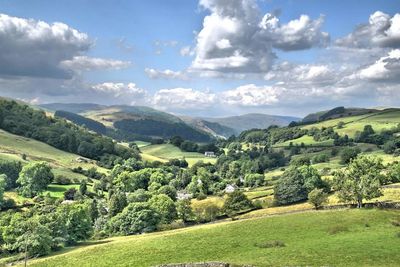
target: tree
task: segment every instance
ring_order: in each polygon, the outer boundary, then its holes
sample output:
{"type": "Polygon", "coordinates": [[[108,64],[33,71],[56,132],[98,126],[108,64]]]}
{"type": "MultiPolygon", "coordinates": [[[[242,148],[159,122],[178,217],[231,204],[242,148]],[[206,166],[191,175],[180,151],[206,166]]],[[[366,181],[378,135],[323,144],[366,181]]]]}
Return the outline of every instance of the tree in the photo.
{"type": "Polygon", "coordinates": [[[176,204],[177,214],[178,218],[184,220],[182,221],[187,222],[191,220],[194,216],[193,209],[192,211],[191,203],[190,199],[185,199],[181,200],[178,200],[176,204]]]}
{"type": "Polygon", "coordinates": [[[111,232],[116,233],[127,235],[154,231],[159,223],[161,218],[159,214],[151,207],[149,203],[131,203],[120,213],[118,214],[109,221],[109,227],[111,232]]]}
{"type": "Polygon", "coordinates": [[[31,162],[24,166],[17,181],[21,185],[19,189],[20,193],[25,197],[33,197],[37,195],[46,190],[48,185],[54,180],[54,176],[49,165],[45,162],[31,162]]]}
{"type": "Polygon", "coordinates": [[[4,174],[0,174],[0,210],[3,205],[4,199],[4,193],[6,184],[6,180],[7,176],[4,174]]]}
{"type": "Polygon", "coordinates": [[[392,163],[394,164],[390,165],[387,171],[386,179],[386,183],[395,183],[400,182],[400,163],[398,162],[396,163],[392,163]]]}
{"type": "Polygon", "coordinates": [[[328,195],[322,189],[314,188],[308,195],[308,199],[309,203],[313,205],[316,208],[314,209],[318,209],[325,203],[326,203],[328,195]]]}
{"type": "Polygon", "coordinates": [[[224,203],[223,207],[223,211],[230,217],[231,217],[235,215],[239,212],[244,210],[251,209],[253,206],[252,202],[250,201],[244,193],[238,190],[237,190],[227,195],[228,196],[224,203]]]}
{"type": "Polygon", "coordinates": [[[177,216],[177,214],[175,204],[171,198],[164,194],[160,194],[152,197],[149,201],[150,206],[156,211],[160,214],[162,223],[169,223],[173,221],[177,216]]]}
{"type": "Polygon", "coordinates": [[[87,181],[86,179],[82,179],[82,180],[79,187],[79,191],[82,196],[86,195],[87,191],[87,181]]]}
{"type": "Polygon", "coordinates": [[[361,151],[358,147],[354,148],[349,147],[344,149],[340,152],[341,164],[348,164],[352,159],[356,158],[359,153],[361,153],[361,151]]]}
{"type": "Polygon", "coordinates": [[[274,190],[274,196],[276,204],[281,205],[285,205],[301,201],[306,200],[309,192],[316,188],[320,188],[328,191],[328,187],[327,183],[322,180],[317,170],[311,166],[306,165],[299,167],[293,166],[287,169],[283,174],[276,184],[274,190]]]}
{"type": "Polygon", "coordinates": [[[74,188],[70,188],[64,192],[64,199],[67,200],[74,200],[75,198],[75,194],[76,196],[77,190],[74,188]]]}
{"type": "Polygon", "coordinates": [[[383,146],[383,149],[386,154],[392,154],[396,151],[397,147],[397,142],[394,140],[390,140],[386,142],[385,142],[383,146]]]}
{"type": "Polygon", "coordinates": [[[85,240],[91,236],[92,232],[92,223],[91,212],[89,203],[74,203],[76,204],[63,205],[59,206],[57,210],[60,216],[63,220],[64,230],[66,231],[65,238],[67,244],[74,244],[80,241],[85,240]]]}
{"type": "Polygon", "coordinates": [[[263,174],[259,174],[249,173],[250,174],[246,174],[244,180],[244,185],[248,187],[255,187],[262,186],[265,182],[265,178],[263,174]]]}
{"type": "Polygon", "coordinates": [[[22,169],[22,166],[20,162],[14,161],[0,161],[0,174],[5,174],[7,177],[6,181],[5,190],[9,190],[17,187],[17,183],[16,182],[22,169]]]}
{"type": "Polygon", "coordinates": [[[383,167],[382,163],[382,159],[366,156],[359,156],[351,162],[346,169],[337,171],[334,176],[334,186],[338,193],[339,199],[345,202],[351,201],[357,203],[357,207],[361,209],[364,199],[369,200],[382,195],[380,188],[384,178],[381,172],[383,167]]]}
{"type": "Polygon", "coordinates": [[[109,203],[109,212],[111,216],[114,216],[121,212],[127,205],[127,199],[125,193],[120,191],[116,191],[110,198],[109,203]]]}

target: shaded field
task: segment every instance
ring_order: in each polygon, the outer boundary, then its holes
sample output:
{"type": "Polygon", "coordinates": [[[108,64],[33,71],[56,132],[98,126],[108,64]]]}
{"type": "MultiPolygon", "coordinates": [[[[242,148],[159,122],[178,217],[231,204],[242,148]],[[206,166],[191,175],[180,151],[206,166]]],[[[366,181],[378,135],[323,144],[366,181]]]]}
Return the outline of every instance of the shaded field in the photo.
{"type": "Polygon", "coordinates": [[[153,161],[157,160],[163,162],[165,162],[171,159],[186,159],[190,166],[195,163],[199,161],[215,163],[216,159],[217,158],[213,158],[205,157],[203,154],[195,152],[185,152],[175,146],[171,144],[161,144],[157,145],[150,145],[141,147],[142,157],[144,160],[153,161]]]}
{"type": "Polygon", "coordinates": [[[33,260],[29,266],[155,266],[159,264],[213,261],[229,262],[235,264],[250,264],[256,266],[397,266],[400,261],[400,240],[398,236],[399,228],[392,225],[391,220],[399,220],[400,212],[371,209],[354,210],[344,210],[309,212],[247,220],[243,220],[198,226],[165,232],[126,237],[118,237],[106,240],[109,243],[82,246],[71,249],[67,249],[65,253],[61,252],[54,256],[33,260]]]}

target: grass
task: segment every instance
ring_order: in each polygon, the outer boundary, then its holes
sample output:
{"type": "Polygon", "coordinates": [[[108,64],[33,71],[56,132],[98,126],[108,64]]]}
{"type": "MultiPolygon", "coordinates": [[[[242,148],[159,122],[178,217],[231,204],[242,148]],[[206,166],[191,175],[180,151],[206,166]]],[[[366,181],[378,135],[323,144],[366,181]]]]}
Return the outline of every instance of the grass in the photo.
{"type": "Polygon", "coordinates": [[[304,136],[294,139],[280,143],[275,144],[274,147],[288,147],[292,142],[292,145],[300,145],[303,143],[307,146],[333,146],[333,139],[322,141],[315,141],[313,137],[308,135],[304,135],[304,136]]]}
{"type": "Polygon", "coordinates": [[[57,198],[63,198],[64,196],[64,192],[71,188],[75,188],[77,191],[79,188],[79,184],[63,185],[54,184],[50,184],[48,187],[48,189],[42,194],[45,195],[48,193],[50,194],[50,197],[57,198]]]}
{"type": "Polygon", "coordinates": [[[266,218],[228,222],[198,226],[170,231],[126,237],[118,237],[105,240],[101,244],[85,245],[59,252],[53,256],[33,260],[29,266],[155,266],[159,264],[213,261],[217,261],[258,266],[397,266],[400,261],[400,240],[397,236],[398,228],[392,225],[391,221],[400,215],[399,211],[367,210],[363,209],[357,210],[348,210],[311,212],[277,216],[266,218]]]}
{"type": "Polygon", "coordinates": [[[338,134],[342,136],[346,134],[353,139],[357,131],[362,131],[365,125],[371,125],[376,132],[380,132],[386,129],[390,129],[397,126],[400,122],[400,110],[396,109],[392,109],[377,113],[354,116],[343,118],[339,118],[308,125],[301,128],[308,129],[314,127],[318,128],[327,127],[334,127],[334,129],[338,134]],[[340,129],[337,128],[337,124],[341,121],[345,123],[344,127],[340,129]]]}
{"type": "Polygon", "coordinates": [[[206,157],[203,154],[195,152],[185,152],[175,146],[171,144],[159,144],[157,145],[151,145],[145,146],[141,148],[142,156],[143,160],[153,161],[157,160],[163,162],[165,162],[171,159],[181,159],[185,158],[190,166],[199,161],[214,163],[216,162],[216,158],[212,158],[206,157]]]}
{"type": "Polygon", "coordinates": [[[26,163],[29,161],[45,161],[49,163],[53,169],[54,175],[64,175],[70,178],[75,178],[79,179],[85,176],[73,172],[69,169],[80,166],[85,169],[96,167],[101,172],[107,172],[107,170],[98,166],[94,163],[78,163],[75,159],[79,156],[77,155],[63,151],[41,142],[31,139],[12,134],[2,130],[0,130],[0,159],[9,160],[17,160],[26,163]],[[26,161],[21,158],[24,153],[27,157],[26,161]]]}

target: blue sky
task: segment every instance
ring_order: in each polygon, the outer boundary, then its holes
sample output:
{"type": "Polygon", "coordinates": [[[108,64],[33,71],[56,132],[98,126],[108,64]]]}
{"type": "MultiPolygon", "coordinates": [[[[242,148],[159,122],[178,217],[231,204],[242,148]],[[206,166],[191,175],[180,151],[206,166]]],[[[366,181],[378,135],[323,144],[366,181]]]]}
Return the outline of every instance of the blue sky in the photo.
{"type": "Polygon", "coordinates": [[[382,63],[390,72],[382,74],[385,79],[369,75],[368,69],[383,67],[373,65],[381,59],[399,60],[393,52],[400,47],[396,14],[400,12],[400,1],[389,0],[343,1],[290,0],[285,1],[227,0],[209,0],[87,1],[1,0],[0,7],[4,27],[21,27],[13,18],[31,21],[31,27],[17,29],[27,36],[13,36],[10,28],[6,28],[0,38],[0,42],[9,45],[8,50],[24,42],[25,58],[30,57],[29,51],[32,47],[32,65],[51,73],[54,66],[57,72],[65,72],[56,77],[29,70],[29,74],[16,68],[29,68],[22,63],[0,54],[0,59],[7,58],[3,73],[0,61],[0,93],[35,103],[54,102],[96,102],[106,104],[129,104],[153,106],[173,113],[206,116],[219,116],[255,112],[294,115],[303,115],[310,111],[344,105],[376,106],[385,105],[399,105],[390,97],[399,91],[398,84],[392,80],[398,73],[398,65],[393,69],[382,63]],[[46,31],[41,31],[50,50],[60,51],[63,55],[47,54],[40,48],[36,51],[36,46],[43,47],[37,39],[30,39],[30,31],[40,28],[39,21],[43,21],[51,28],[54,22],[61,22],[71,29],[87,35],[84,40],[79,37],[59,47],[58,36],[49,36],[46,31]],[[272,17],[271,24],[259,25],[268,12],[272,17]],[[371,24],[370,19],[375,12],[378,19],[376,24],[371,24]],[[358,25],[365,25],[363,33],[356,30],[358,25]],[[108,60],[98,64],[92,58],[108,60]],[[205,26],[208,17],[214,21],[205,26]],[[54,62],[44,62],[48,58],[54,58],[54,62]],[[382,98],[376,99],[377,89],[382,98]],[[79,42],[80,48],[75,47],[74,41],[79,42]],[[15,68],[10,75],[9,67],[15,68]],[[199,41],[199,36],[204,36],[203,41],[199,41]],[[181,54],[186,46],[186,55],[181,54]]]}

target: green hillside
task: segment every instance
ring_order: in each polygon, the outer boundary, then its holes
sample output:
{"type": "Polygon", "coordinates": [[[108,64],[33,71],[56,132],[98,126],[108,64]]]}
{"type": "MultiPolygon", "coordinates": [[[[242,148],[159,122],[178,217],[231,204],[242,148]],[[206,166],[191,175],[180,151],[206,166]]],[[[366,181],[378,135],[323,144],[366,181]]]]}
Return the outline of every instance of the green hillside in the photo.
{"type": "Polygon", "coordinates": [[[171,144],[160,144],[158,145],[150,145],[141,147],[142,155],[143,159],[146,160],[153,161],[157,160],[163,162],[165,162],[171,159],[184,159],[191,165],[198,161],[209,162],[214,163],[217,159],[206,157],[202,154],[195,152],[185,152],[175,146],[171,144]]]}
{"type": "Polygon", "coordinates": [[[75,160],[80,156],[78,155],[63,151],[41,142],[31,139],[12,134],[2,130],[0,130],[0,159],[11,160],[17,160],[22,162],[35,161],[47,161],[53,168],[55,175],[64,175],[73,178],[83,178],[82,174],[73,173],[71,169],[79,166],[85,169],[95,167],[102,172],[106,172],[106,169],[99,167],[94,163],[82,163],[75,160]],[[22,155],[26,155],[26,160],[22,160],[22,155]]]}
{"type": "Polygon", "coordinates": [[[363,210],[340,210],[342,211],[311,212],[265,218],[213,224],[171,231],[128,237],[118,237],[66,250],[53,256],[41,259],[33,260],[30,266],[134,266],[155,266],[159,264],[215,261],[226,262],[242,265],[248,264],[256,266],[397,266],[400,261],[398,229],[389,222],[400,216],[399,211],[363,210]]]}

